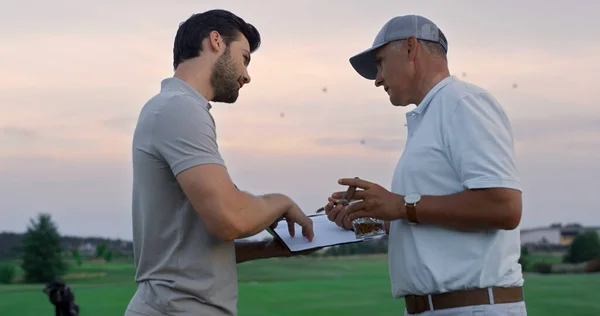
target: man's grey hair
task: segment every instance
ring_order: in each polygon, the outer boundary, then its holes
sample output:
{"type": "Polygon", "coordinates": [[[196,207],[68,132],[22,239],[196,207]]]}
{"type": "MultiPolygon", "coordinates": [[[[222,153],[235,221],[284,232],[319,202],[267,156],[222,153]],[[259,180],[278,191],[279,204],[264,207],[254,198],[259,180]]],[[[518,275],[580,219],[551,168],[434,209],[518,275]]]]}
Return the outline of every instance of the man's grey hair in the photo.
{"type": "MultiPolygon", "coordinates": [[[[427,52],[435,58],[441,58],[446,59],[446,53],[443,47],[438,43],[429,41],[419,40],[418,39],[418,43],[423,47],[424,47],[427,52]]],[[[398,40],[391,43],[392,49],[396,50],[400,49],[401,45],[404,40],[398,40]]]]}

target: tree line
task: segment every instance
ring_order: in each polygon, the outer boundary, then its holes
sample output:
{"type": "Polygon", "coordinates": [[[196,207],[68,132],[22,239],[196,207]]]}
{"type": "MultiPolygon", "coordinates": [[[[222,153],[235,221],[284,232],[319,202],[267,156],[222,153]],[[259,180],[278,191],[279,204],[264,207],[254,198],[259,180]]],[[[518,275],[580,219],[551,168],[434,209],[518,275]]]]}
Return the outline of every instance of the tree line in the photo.
{"type": "MultiPolygon", "coordinates": [[[[23,270],[23,283],[44,283],[53,281],[65,275],[69,269],[68,259],[78,265],[82,265],[84,257],[75,246],[70,249],[65,247],[56,225],[49,214],[39,214],[37,218],[31,219],[29,225],[18,246],[18,265],[8,260],[0,264],[0,283],[9,283],[14,282],[17,265],[23,270]]],[[[563,263],[570,264],[593,263],[587,265],[584,269],[600,269],[600,238],[594,230],[577,235],[562,259],[563,263]]],[[[386,254],[388,250],[388,235],[364,241],[360,243],[345,244],[327,248],[309,255],[315,257],[327,257],[361,255],[386,254]]],[[[551,264],[544,262],[533,262],[534,257],[528,251],[528,247],[522,247],[522,253],[519,261],[525,270],[546,273],[553,270],[551,264]]],[[[113,261],[116,256],[120,257],[124,255],[114,249],[109,243],[101,242],[95,246],[95,253],[90,257],[108,262],[113,261]]]]}
{"type": "Polygon", "coordinates": [[[10,245],[4,245],[4,262],[0,262],[0,283],[8,284],[14,282],[18,266],[23,272],[23,283],[45,283],[53,281],[65,275],[69,269],[68,260],[72,261],[78,266],[83,264],[84,259],[99,259],[109,263],[116,257],[126,256],[131,243],[116,242],[99,238],[92,238],[100,242],[95,245],[94,253],[90,254],[80,252],[78,248],[81,242],[81,238],[60,236],[57,226],[49,214],[42,213],[36,218],[31,219],[26,231],[23,235],[8,233],[3,234],[3,245],[7,240],[10,245]]]}

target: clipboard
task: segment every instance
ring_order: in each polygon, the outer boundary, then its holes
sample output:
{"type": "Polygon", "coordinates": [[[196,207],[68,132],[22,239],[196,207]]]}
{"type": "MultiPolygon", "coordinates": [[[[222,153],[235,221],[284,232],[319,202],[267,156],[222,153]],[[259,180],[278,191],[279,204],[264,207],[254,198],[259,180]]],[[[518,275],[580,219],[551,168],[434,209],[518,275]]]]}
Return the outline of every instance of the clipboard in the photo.
{"type": "Polygon", "coordinates": [[[299,225],[295,224],[295,237],[289,236],[288,227],[287,222],[283,219],[279,220],[276,229],[267,228],[267,232],[270,234],[290,251],[290,253],[296,253],[314,249],[361,242],[365,240],[364,238],[357,238],[354,232],[337,226],[336,224],[330,221],[325,214],[312,214],[308,216],[313,220],[314,238],[310,243],[302,234],[302,229],[299,225]]]}

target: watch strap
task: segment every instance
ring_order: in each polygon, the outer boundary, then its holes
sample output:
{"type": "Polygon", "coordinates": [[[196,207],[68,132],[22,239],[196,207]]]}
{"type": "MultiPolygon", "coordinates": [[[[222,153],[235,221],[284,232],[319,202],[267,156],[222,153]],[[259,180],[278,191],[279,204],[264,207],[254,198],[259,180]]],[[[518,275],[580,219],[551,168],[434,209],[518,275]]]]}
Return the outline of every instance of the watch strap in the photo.
{"type": "Polygon", "coordinates": [[[406,212],[407,220],[411,223],[415,224],[418,223],[416,212],[416,203],[405,203],[406,212]]]}

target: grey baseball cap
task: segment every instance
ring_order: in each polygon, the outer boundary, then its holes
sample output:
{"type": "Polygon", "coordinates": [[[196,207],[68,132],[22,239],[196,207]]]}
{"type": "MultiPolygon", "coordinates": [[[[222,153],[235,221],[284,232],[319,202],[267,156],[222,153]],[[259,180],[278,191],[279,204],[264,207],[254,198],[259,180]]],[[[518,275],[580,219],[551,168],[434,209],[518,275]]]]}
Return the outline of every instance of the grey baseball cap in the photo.
{"type": "Polygon", "coordinates": [[[430,20],[422,16],[416,15],[406,15],[395,17],[388,21],[382,28],[377,35],[372,45],[372,47],[350,58],[350,62],[354,69],[363,77],[367,79],[374,80],[377,74],[377,68],[375,62],[375,50],[393,41],[406,39],[414,35],[416,39],[421,40],[439,43],[447,53],[448,45],[446,38],[439,28],[430,20]]]}

